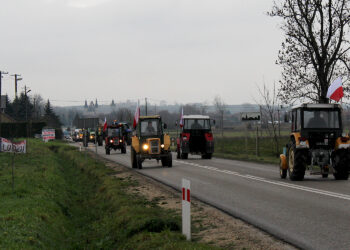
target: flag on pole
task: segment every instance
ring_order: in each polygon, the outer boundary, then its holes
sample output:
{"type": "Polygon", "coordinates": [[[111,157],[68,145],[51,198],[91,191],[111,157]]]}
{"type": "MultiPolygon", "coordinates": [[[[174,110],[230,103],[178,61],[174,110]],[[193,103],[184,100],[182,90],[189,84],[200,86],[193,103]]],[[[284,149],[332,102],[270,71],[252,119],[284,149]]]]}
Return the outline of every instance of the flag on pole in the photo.
{"type": "Polygon", "coordinates": [[[183,127],[184,126],[183,113],[183,106],[182,108],[181,116],[180,120],[180,124],[179,122],[180,127],[183,127]]]}
{"type": "Polygon", "coordinates": [[[327,98],[334,100],[338,102],[344,96],[343,92],[342,81],[341,77],[338,77],[329,87],[327,93],[327,98]]]}
{"type": "Polygon", "coordinates": [[[107,128],[107,121],[105,116],[105,118],[103,130],[104,132],[107,128]]]}
{"type": "Polygon", "coordinates": [[[137,104],[135,112],[133,124],[133,128],[136,128],[137,125],[140,117],[140,111],[139,104],[137,104]]]}

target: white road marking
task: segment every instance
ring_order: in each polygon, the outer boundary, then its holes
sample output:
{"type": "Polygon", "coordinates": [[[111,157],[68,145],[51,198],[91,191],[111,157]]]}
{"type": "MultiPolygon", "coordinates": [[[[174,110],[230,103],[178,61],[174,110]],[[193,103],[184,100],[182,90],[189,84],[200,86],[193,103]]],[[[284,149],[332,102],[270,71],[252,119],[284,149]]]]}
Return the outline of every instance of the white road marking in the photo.
{"type": "Polygon", "coordinates": [[[274,181],[259,177],[256,176],[239,174],[239,173],[227,170],[223,170],[213,167],[203,166],[196,164],[191,163],[189,162],[174,160],[175,162],[179,163],[207,169],[213,171],[228,174],[233,175],[247,179],[249,179],[266,183],[270,184],[284,187],[308,192],[341,199],[348,200],[350,201],[350,195],[347,195],[339,193],[332,192],[324,190],[307,187],[279,181],[274,181]]]}

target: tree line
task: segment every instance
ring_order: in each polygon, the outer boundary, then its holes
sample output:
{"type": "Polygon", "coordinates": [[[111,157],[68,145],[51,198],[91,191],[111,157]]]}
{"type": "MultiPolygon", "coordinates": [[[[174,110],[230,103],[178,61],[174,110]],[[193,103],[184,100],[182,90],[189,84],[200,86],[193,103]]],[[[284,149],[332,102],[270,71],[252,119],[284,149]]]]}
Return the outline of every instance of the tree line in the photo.
{"type": "Polygon", "coordinates": [[[18,122],[45,122],[48,127],[56,128],[60,128],[62,124],[58,115],[54,111],[52,106],[49,100],[45,102],[41,96],[37,94],[31,97],[22,92],[20,95],[12,100],[6,95],[5,98],[6,106],[4,112],[9,116],[18,122]]]}

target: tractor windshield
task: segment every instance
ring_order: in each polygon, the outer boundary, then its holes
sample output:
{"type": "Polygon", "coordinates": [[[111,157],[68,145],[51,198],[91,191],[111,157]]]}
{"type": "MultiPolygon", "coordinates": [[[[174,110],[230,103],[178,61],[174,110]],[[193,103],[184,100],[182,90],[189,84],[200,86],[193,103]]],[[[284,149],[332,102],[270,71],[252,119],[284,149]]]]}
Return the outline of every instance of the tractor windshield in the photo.
{"type": "Polygon", "coordinates": [[[198,130],[202,129],[206,130],[210,129],[210,120],[208,119],[186,119],[184,122],[184,129],[187,130],[193,129],[194,130],[198,130]]]}
{"type": "Polygon", "coordinates": [[[108,136],[111,137],[115,137],[119,136],[119,129],[113,128],[109,128],[108,131],[108,136]]]}
{"type": "Polygon", "coordinates": [[[160,132],[159,120],[157,119],[147,119],[149,120],[145,120],[141,121],[140,126],[141,124],[141,135],[144,136],[156,136],[161,133],[160,132]]]}
{"type": "Polygon", "coordinates": [[[304,110],[304,128],[331,128],[336,129],[340,128],[340,122],[339,111],[335,110],[304,110]]]}

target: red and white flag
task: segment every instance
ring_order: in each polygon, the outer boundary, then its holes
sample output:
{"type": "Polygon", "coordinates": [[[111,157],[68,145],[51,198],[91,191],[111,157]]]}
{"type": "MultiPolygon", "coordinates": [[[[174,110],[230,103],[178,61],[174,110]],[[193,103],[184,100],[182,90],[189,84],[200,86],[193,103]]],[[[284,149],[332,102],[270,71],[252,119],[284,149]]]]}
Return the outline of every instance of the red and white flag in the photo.
{"type": "Polygon", "coordinates": [[[105,116],[105,118],[103,130],[104,132],[107,128],[107,121],[105,116]]]}
{"type": "Polygon", "coordinates": [[[137,125],[140,117],[140,109],[138,104],[137,104],[135,113],[134,118],[133,124],[133,128],[136,128],[137,125]]]}
{"type": "Polygon", "coordinates": [[[341,77],[339,77],[329,86],[327,94],[327,98],[332,99],[338,102],[344,96],[343,92],[342,81],[341,77]]]}
{"type": "Polygon", "coordinates": [[[180,120],[180,124],[179,122],[180,127],[183,127],[184,125],[183,112],[183,106],[182,108],[181,116],[180,120]]]}

